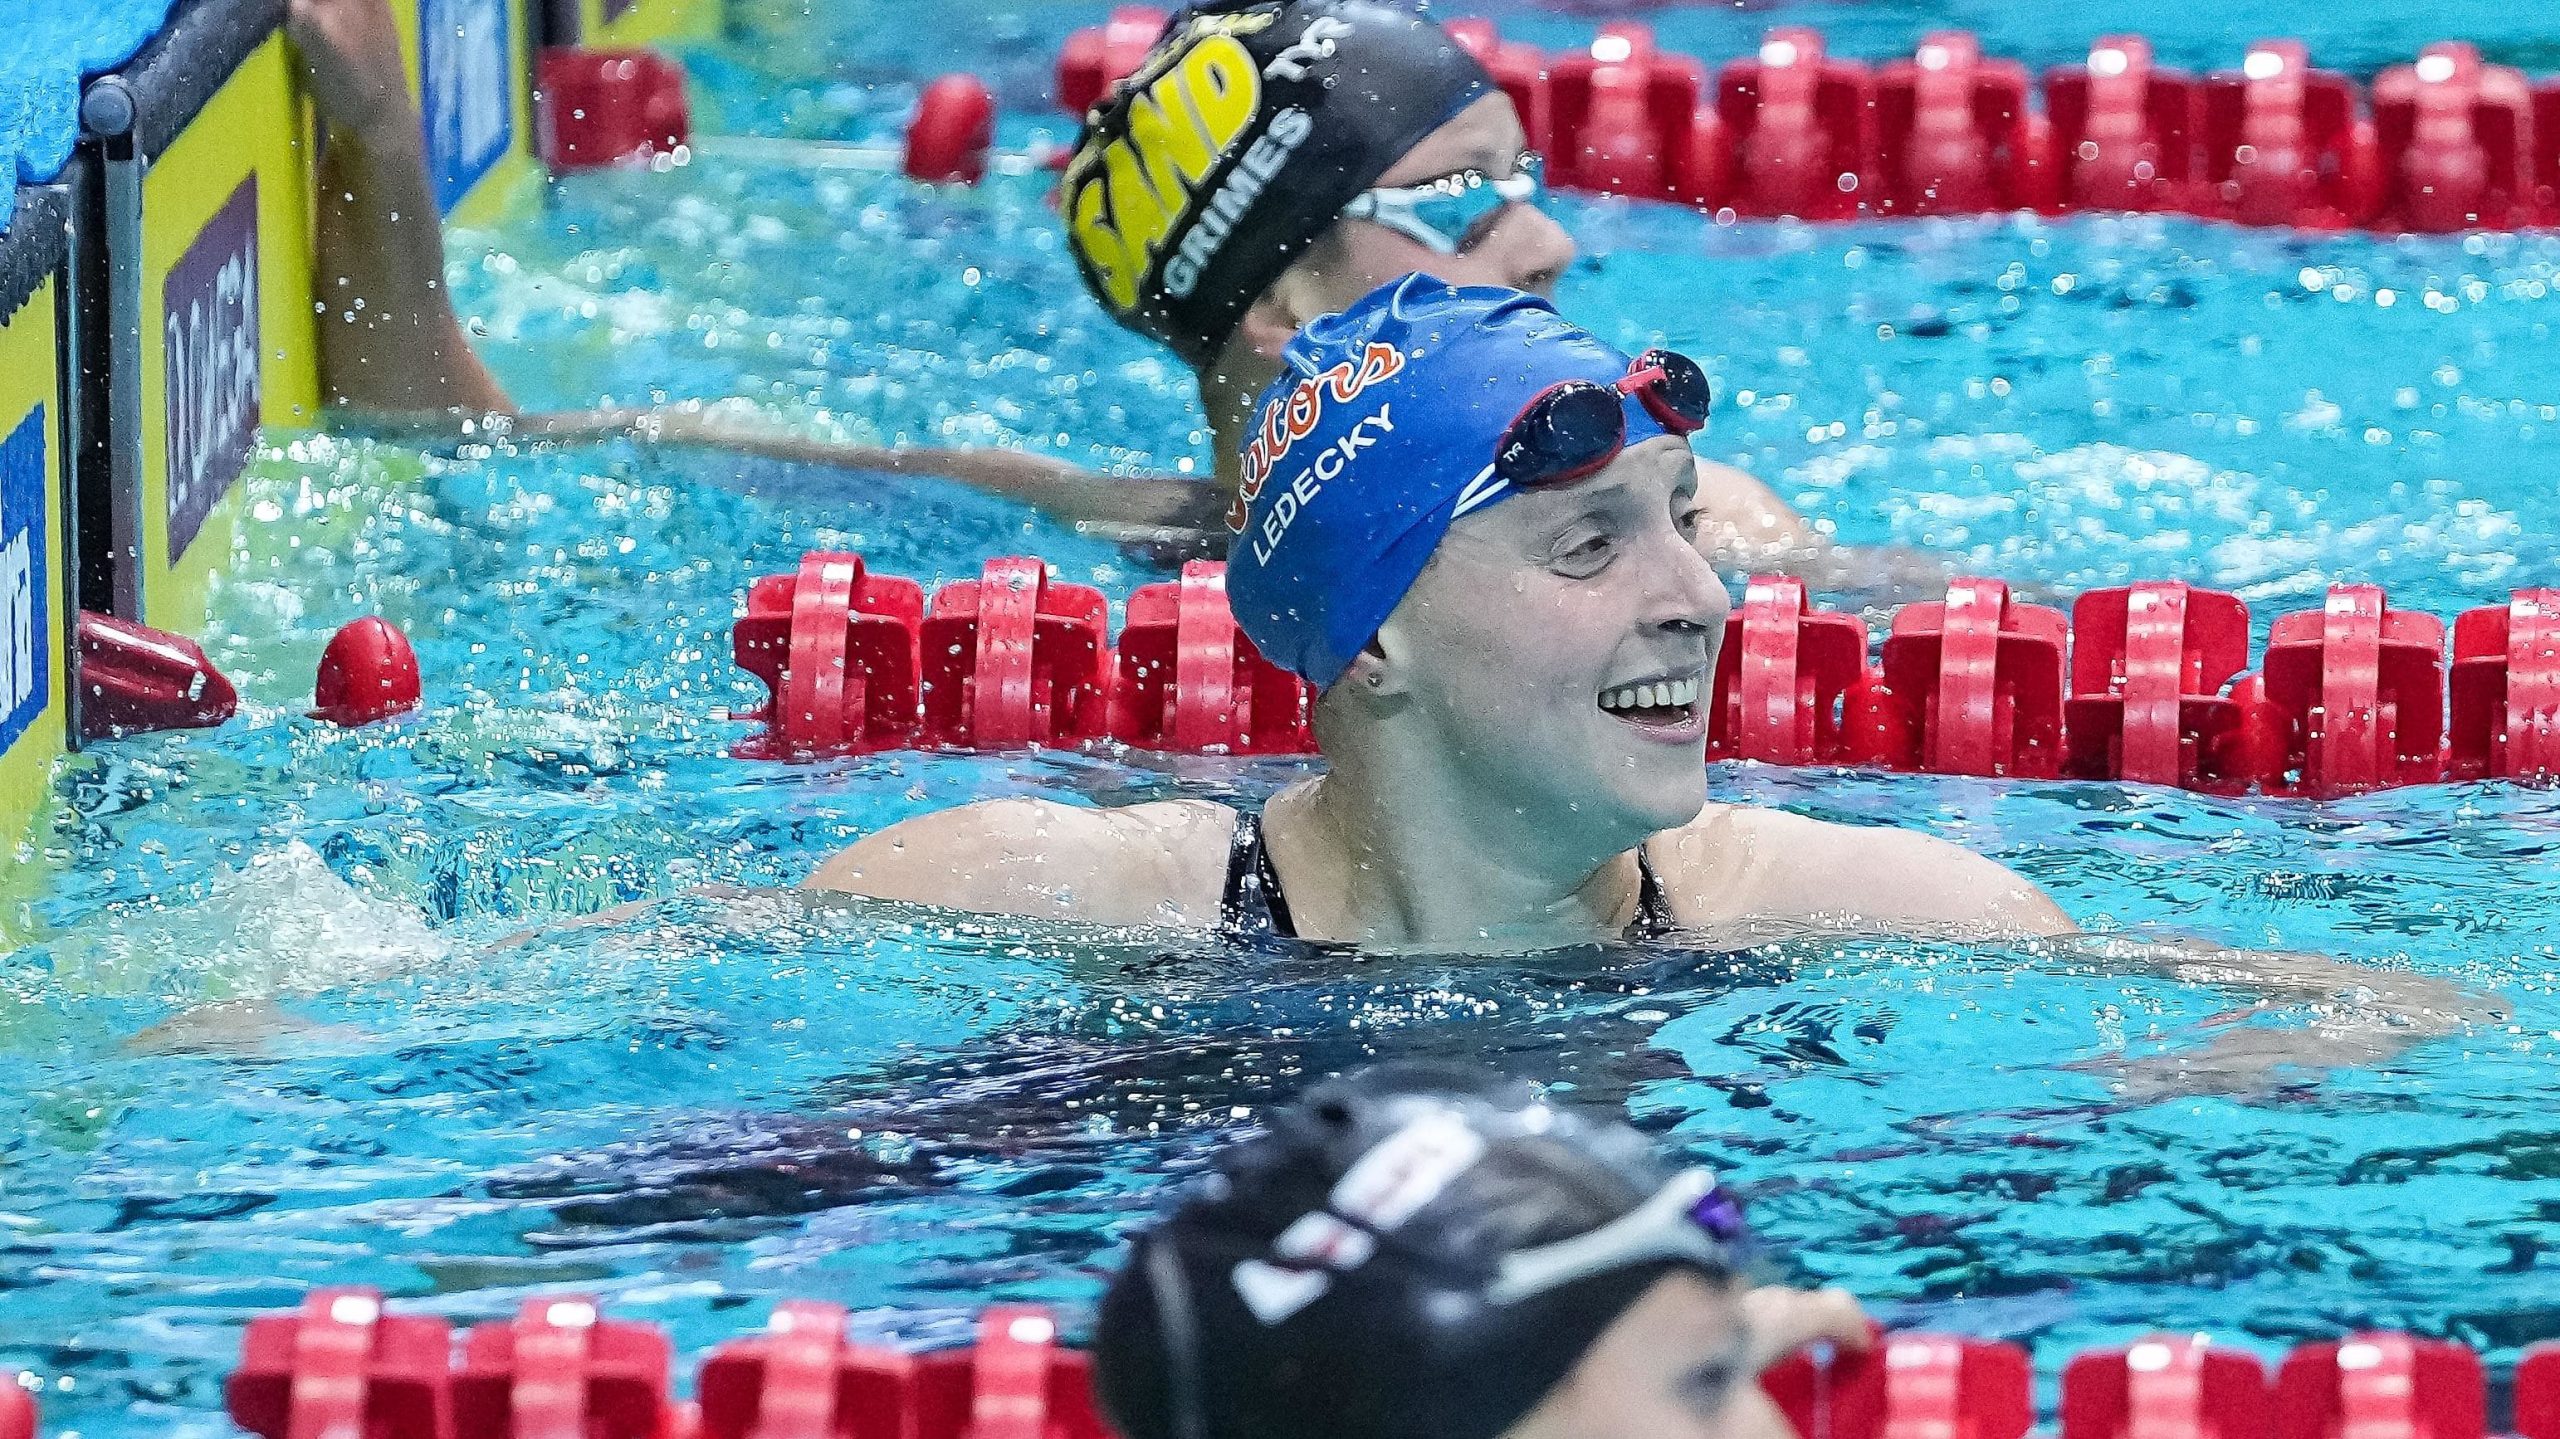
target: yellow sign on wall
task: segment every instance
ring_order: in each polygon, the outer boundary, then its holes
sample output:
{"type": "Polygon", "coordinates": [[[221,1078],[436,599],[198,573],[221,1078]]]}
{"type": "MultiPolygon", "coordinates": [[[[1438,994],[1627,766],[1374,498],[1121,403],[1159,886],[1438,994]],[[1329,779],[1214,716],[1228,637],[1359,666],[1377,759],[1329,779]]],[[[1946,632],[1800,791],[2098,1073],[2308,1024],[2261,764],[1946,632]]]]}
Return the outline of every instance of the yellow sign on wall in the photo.
{"type": "Polygon", "coordinates": [[[721,0],[580,0],[581,43],[590,47],[611,48],[639,46],[670,39],[703,37],[715,33],[720,22],[721,0]]]}
{"type": "Polygon", "coordinates": [[[154,158],[142,182],[140,386],[141,474],[132,530],[144,622],[187,634],[202,626],[208,577],[228,559],[239,505],[238,481],[260,426],[305,427],[315,423],[319,406],[311,247],[312,219],[301,101],[280,34],[259,45],[191,122],[154,158]]]}
{"type": "MultiPolygon", "coordinates": [[[[16,854],[31,821],[49,801],[52,765],[67,747],[68,675],[63,637],[68,631],[68,549],[63,536],[61,461],[58,444],[61,397],[56,345],[57,281],[47,277],[14,313],[0,317],[0,872],[32,872],[36,866],[18,864],[16,854]]],[[[6,945],[8,897],[0,893],[0,949],[6,945]]]]}

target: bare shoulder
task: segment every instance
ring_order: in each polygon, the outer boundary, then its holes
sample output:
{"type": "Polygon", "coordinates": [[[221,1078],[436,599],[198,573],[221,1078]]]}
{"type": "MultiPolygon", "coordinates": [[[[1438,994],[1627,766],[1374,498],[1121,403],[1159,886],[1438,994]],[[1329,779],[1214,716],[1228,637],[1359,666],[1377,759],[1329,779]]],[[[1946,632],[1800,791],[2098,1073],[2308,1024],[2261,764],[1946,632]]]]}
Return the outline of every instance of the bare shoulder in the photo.
{"type": "Polygon", "coordinates": [[[1937,837],[1894,827],[1838,824],[1756,806],[1710,805],[1695,822],[1652,842],[1683,921],[1702,925],[1757,920],[1816,923],[1913,933],[2058,935],[2075,932],[2076,926],[2037,886],[1998,862],[1937,837]]]}
{"type": "Polygon", "coordinates": [[[848,893],[974,912],[1069,919],[1106,924],[1167,924],[1208,927],[1217,921],[1235,812],[1213,802],[1184,800],[1102,809],[1031,798],[1007,798],[918,815],[868,836],[824,862],[803,886],[806,890],[848,893]]]}

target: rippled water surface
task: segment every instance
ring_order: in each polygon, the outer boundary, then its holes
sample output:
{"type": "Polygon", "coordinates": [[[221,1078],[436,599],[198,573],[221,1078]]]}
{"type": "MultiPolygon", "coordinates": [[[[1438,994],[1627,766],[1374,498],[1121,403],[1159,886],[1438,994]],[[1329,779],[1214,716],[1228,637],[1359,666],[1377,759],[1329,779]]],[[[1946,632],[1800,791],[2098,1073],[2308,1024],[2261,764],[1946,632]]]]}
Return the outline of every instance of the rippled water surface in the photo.
{"type": "MultiPolygon", "coordinates": [[[[210,646],[248,698],[223,730],[107,744],[66,765],[31,866],[41,939],[0,966],[0,1372],[23,1370],[84,1434],[207,1432],[239,1321],[322,1282],[374,1283],[415,1307],[476,1320],[537,1291],[589,1291],[702,1347],[796,1294],[857,1305],[869,1331],[927,1341],[991,1298],[1087,1303],[1122,1229],[1261,1102],[1375,1053],[1487,1056],[1629,1112],[1742,1182],[1800,1274],[1851,1283],[1893,1317],[2033,1340],[2048,1371],[2073,1347],[2165,1323],[2275,1345],[2368,1322],[2457,1335],[2499,1356],[2559,1330],[2560,1130],[2551,1113],[2560,804],[2510,786],[2440,787],[2321,807],[2139,790],[1719,769],[1721,792],[1835,818],[1923,826],[2015,864],[2086,922],[2341,954],[2498,991],[2515,1019],[2361,1068],[2230,1097],[2123,1093],[2110,1065],[2186,1046],[2243,996],[2020,950],[1802,941],[1730,955],[1669,945],[1514,962],[1350,961],[1128,934],[963,924],[924,912],[685,900],[643,919],[579,926],[573,918],[699,883],[789,885],[828,849],[917,810],[990,795],[1261,797],[1297,767],[1135,757],[885,758],[790,770],[728,759],[753,683],[729,667],[727,630],[748,581],[824,544],[932,582],[1021,551],[1119,595],[1152,572],[1015,507],[940,486],[627,445],[440,453],[347,433],[283,438],[263,459],[210,646]],[[301,718],[319,645],[338,623],[378,611],[417,638],[431,694],[424,716],[353,733],[301,718]]],[[[2442,615],[2560,576],[2550,462],[2560,421],[2555,242],[2281,238],[2169,221],[1732,229],[1653,209],[1567,204],[1587,252],[1563,304],[1627,344],[1667,338],[1708,362],[1722,398],[1703,450],[1751,467],[1852,543],[1903,542],[2058,592],[2158,575],[2236,588],[2265,620],[2353,577],[2442,615]]],[[[454,281],[500,371],[528,403],[713,399],[811,434],[1019,444],[1130,471],[1208,463],[1187,381],[1081,300],[1032,181],[939,195],[840,170],[702,163],[673,173],[579,177],[519,225],[456,237],[454,281]]],[[[773,132],[856,135],[932,57],[916,41],[762,9],[702,57],[707,111],[773,132]]],[[[971,43],[1026,75],[1083,8],[994,14],[971,43]]],[[[1905,7],[1808,10],[1881,49],[1944,17],[1905,7]]],[[[2267,25],[2396,54],[2348,18],[2267,7],[2267,25]]],[[[2508,8],[2457,16],[2521,59],[2540,39],[2508,8]]],[[[1658,24],[1753,31],[1769,17],[1672,10],[1658,24]]],[[[2012,54],[2086,39],[2017,29],[2012,54]]]]}

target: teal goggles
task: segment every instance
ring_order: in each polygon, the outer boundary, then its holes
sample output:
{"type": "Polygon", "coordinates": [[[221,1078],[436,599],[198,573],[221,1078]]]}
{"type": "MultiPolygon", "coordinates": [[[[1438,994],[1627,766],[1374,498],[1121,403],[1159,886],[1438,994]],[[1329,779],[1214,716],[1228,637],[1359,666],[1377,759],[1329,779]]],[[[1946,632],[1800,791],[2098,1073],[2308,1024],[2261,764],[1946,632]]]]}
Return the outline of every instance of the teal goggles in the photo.
{"type": "Polygon", "coordinates": [[[1413,185],[1373,188],[1355,197],[1341,212],[1342,218],[1367,221],[1406,236],[1438,254],[1456,254],[1472,248],[1489,234],[1500,212],[1515,204],[1541,205],[1540,156],[1524,152],[1509,175],[1496,177],[1477,169],[1461,170],[1413,185]]]}

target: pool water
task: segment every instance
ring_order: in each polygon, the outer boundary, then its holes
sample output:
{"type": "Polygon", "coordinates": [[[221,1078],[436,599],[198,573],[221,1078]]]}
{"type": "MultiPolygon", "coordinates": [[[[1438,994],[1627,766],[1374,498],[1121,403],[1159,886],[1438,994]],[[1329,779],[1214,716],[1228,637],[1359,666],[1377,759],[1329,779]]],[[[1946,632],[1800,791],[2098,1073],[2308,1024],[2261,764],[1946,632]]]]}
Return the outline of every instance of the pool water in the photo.
{"type": "MultiPolygon", "coordinates": [[[[2048,1376],[2071,1349],[2160,1327],[2207,1329],[2267,1349],[2369,1323],[2461,1337],[2500,1360],[2560,1330],[2560,1132],[2547,1097],[2560,1034],[2560,802],[2504,784],[2407,790],[2334,805],[2208,799],[2158,790],[1718,768],[1721,795],[1940,833],[2016,865],[2086,923],[2344,955],[2496,991],[2514,1019],[2322,1079],[2292,1073],[2238,1095],[2125,1093],[2109,1064],[2181,1048],[2242,997],[2023,949],[1803,939],[1736,953],[1660,944],[1506,962],[1345,960],[1159,934],[968,922],[915,909],[682,901],[636,921],[579,927],[571,918],[695,884],[789,885],[830,849],[913,812],[992,795],[1260,798],[1299,765],[1140,756],[884,757],[786,769],[727,758],[756,689],[726,658],[746,583],[825,545],[934,584],[1019,552],[1120,596],[1154,572],[1019,508],[948,487],[628,445],[434,451],[345,430],[273,438],[208,644],[247,698],[226,728],[101,745],[67,764],[34,850],[43,938],[0,964],[0,1370],[44,1387],[52,1423],[93,1436],[220,1432],[218,1385],[245,1319],[323,1283],[373,1283],[410,1308],[477,1321],[541,1292],[590,1292],[695,1350],[749,1328],[786,1295],[846,1302],[866,1335],[933,1343],[991,1299],[1088,1305],[1128,1226],[1263,1102],[1376,1054],[1486,1057],[1629,1113],[1742,1185],[1795,1275],[1853,1285],[1891,1319],[2031,1341],[2048,1376]],[[364,613],[388,615],[418,641],[430,706],[406,723],[346,732],[301,717],[321,641],[364,613]]],[[[2547,460],[2560,427],[2560,241],[2297,239],[2160,219],[1725,229],[1670,210],[1564,201],[1586,252],[1562,303],[1624,344],[1670,340],[1709,365],[1721,399],[1702,451],[1747,465],[1853,543],[1903,542],[2060,593],[2157,576],[2237,589],[2265,620],[2351,578],[2443,615],[2560,576],[2547,460]]],[[[579,176],[522,225],[454,237],[452,279],[499,372],[529,405],[723,398],[764,419],[845,438],[1017,444],[1119,469],[1206,468],[1208,444],[1181,373],[1080,298],[1034,181],[950,194],[806,166],[579,176]]],[[[916,39],[756,8],[700,59],[707,113],[774,131],[857,136],[933,56],[916,39]]],[[[1094,10],[988,12],[989,65],[1022,69],[1094,10]]],[[[1938,15],[1814,6],[1776,14],[1906,39],[1938,15]]],[[[2444,20],[2520,52],[2543,41],[2507,6],[2444,20]]],[[[2078,42],[1993,28],[2041,23],[1949,12],[2013,54],[2078,42]]],[[[2348,19],[2269,6],[2266,27],[2340,41],[2348,19]]],[[[1658,24],[1754,32],[1772,15],[1667,10],[1658,24]]]]}

